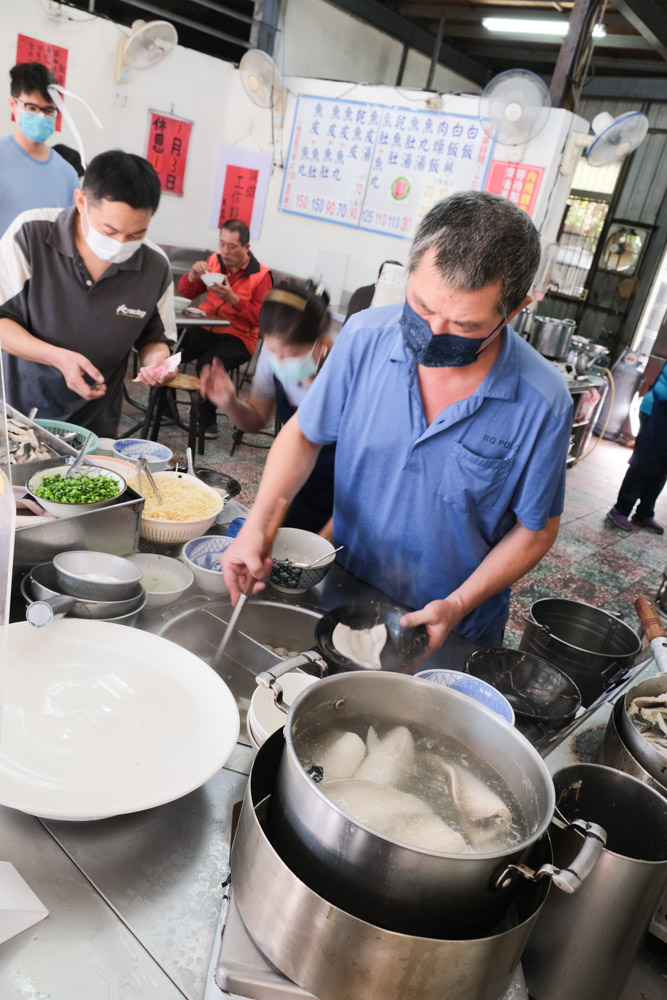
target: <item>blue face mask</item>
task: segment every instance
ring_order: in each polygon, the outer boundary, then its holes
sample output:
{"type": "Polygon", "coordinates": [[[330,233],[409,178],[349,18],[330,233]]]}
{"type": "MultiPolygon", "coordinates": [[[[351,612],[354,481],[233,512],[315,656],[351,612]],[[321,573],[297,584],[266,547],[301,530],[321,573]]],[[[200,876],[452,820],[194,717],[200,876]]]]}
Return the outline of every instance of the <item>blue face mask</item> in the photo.
{"type": "Polygon", "coordinates": [[[270,351],[266,348],[272,372],[281,383],[298,383],[315,375],[318,369],[318,362],[313,359],[314,344],[309,353],[300,357],[291,357],[280,360],[270,351]]]}
{"type": "Polygon", "coordinates": [[[40,143],[46,141],[53,133],[55,129],[56,118],[48,118],[40,114],[30,114],[24,110],[19,114],[19,126],[20,130],[26,138],[34,142],[40,143]]]}
{"type": "Polygon", "coordinates": [[[406,300],[400,322],[404,342],[416,359],[418,364],[428,367],[462,367],[474,364],[480,352],[491,343],[504,321],[490,334],[481,338],[468,338],[452,334],[433,334],[427,321],[413,310],[406,300]]]}

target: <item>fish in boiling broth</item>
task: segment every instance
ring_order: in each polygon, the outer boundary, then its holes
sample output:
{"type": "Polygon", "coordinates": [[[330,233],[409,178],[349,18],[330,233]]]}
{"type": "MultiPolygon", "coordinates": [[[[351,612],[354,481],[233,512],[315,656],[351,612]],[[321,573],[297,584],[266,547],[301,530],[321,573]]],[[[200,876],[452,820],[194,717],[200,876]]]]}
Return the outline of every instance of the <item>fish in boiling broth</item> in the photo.
{"type": "Polygon", "coordinates": [[[512,826],[512,814],[503,800],[484,782],[468,768],[454,765],[446,761],[435,758],[444,775],[455,805],[458,811],[461,825],[470,843],[476,848],[483,849],[497,839],[499,834],[509,830],[512,826]]]}
{"type": "Polygon", "coordinates": [[[351,778],[355,775],[366,753],[366,746],[360,736],[352,732],[346,732],[335,738],[325,750],[320,761],[325,781],[332,781],[351,778]]]}
{"type": "Polygon", "coordinates": [[[367,741],[368,755],[363,761],[355,775],[357,779],[373,782],[392,788],[398,788],[404,783],[413,767],[415,758],[414,741],[407,727],[399,726],[390,731],[384,738],[380,739],[373,727],[369,728],[367,741]]]}
{"type": "Polygon", "coordinates": [[[342,623],[338,623],[335,627],[332,634],[332,641],[336,650],[346,658],[363,667],[376,670],[383,669],[380,657],[387,641],[387,630],[385,625],[381,624],[365,629],[354,629],[342,623]]]}
{"type": "Polygon", "coordinates": [[[356,779],[326,782],[319,786],[324,794],[350,816],[383,835],[410,845],[445,853],[465,853],[468,847],[463,837],[432,812],[423,800],[413,795],[369,781],[356,779]]]}
{"type": "Polygon", "coordinates": [[[379,724],[351,718],[349,729],[306,730],[295,745],[297,754],[307,772],[321,774],[320,790],[350,816],[382,834],[409,845],[441,853],[490,853],[509,848],[526,838],[529,832],[526,816],[510,787],[495,768],[452,737],[420,726],[395,726],[383,735],[379,724]]]}

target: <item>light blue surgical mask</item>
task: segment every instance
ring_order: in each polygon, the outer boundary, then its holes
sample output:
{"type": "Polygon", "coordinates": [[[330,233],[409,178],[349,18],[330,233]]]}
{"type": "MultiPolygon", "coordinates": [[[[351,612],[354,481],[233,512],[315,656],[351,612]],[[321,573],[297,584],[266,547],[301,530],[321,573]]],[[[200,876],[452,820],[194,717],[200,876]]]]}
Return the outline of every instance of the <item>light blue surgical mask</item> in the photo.
{"type": "Polygon", "coordinates": [[[314,360],[313,355],[315,346],[314,344],[309,353],[303,356],[279,359],[266,347],[270,366],[273,373],[278,380],[283,383],[298,383],[317,374],[319,361],[314,360]]]}
{"type": "Polygon", "coordinates": [[[55,129],[56,119],[47,117],[42,114],[31,114],[24,110],[19,114],[19,126],[20,130],[26,138],[34,142],[39,143],[44,142],[53,134],[55,129]]]}

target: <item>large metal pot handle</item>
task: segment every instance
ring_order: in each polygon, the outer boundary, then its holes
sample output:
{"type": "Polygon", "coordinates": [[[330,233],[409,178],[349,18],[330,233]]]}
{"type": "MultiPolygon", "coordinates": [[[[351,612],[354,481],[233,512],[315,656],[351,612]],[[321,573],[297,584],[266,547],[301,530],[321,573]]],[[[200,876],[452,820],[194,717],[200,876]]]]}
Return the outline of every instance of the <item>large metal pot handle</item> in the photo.
{"type": "Polygon", "coordinates": [[[496,882],[496,888],[502,888],[509,884],[511,872],[516,872],[531,881],[535,881],[544,876],[549,877],[556,887],[569,894],[574,893],[594,868],[606,843],[606,831],[597,824],[579,818],[567,824],[555,817],[551,821],[562,829],[575,829],[584,835],[584,841],[581,848],[567,868],[558,868],[551,864],[545,864],[536,870],[526,865],[508,865],[496,882]]]}
{"type": "Polygon", "coordinates": [[[272,690],[276,706],[287,715],[290,706],[285,704],[283,700],[283,688],[277,679],[291,670],[301,667],[308,662],[314,665],[320,670],[320,676],[324,677],[327,671],[327,664],[317,652],[308,650],[258,674],[255,678],[257,685],[272,690]]]}
{"type": "Polygon", "coordinates": [[[66,615],[74,606],[76,602],[76,598],[66,595],[54,595],[53,597],[31,602],[26,609],[26,620],[33,626],[38,628],[43,627],[51,623],[56,615],[66,615]]]}
{"type": "Polygon", "coordinates": [[[546,634],[547,637],[551,637],[551,633],[548,627],[543,624],[536,621],[529,610],[523,610],[521,614],[526,624],[530,625],[534,628],[539,630],[546,634]]]}

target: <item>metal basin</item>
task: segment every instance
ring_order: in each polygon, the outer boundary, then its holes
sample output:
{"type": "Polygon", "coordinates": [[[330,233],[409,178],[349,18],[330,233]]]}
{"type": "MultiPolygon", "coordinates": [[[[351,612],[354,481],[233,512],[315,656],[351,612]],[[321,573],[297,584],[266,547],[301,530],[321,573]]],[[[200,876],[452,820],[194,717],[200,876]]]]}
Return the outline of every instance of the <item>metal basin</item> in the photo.
{"type": "Polygon", "coordinates": [[[136,587],[143,575],[143,568],[122,557],[108,553],[86,550],[70,550],[58,554],[53,560],[56,576],[61,593],[87,600],[105,602],[121,602],[132,598],[136,592],[136,587]]]}
{"type": "MultiPolygon", "coordinates": [[[[132,596],[124,600],[116,601],[101,601],[78,598],[72,598],[73,604],[68,612],[72,617],[96,620],[114,620],[140,611],[146,603],[146,594],[141,584],[137,582],[132,586],[132,596]]],[[[65,595],[58,585],[55,568],[52,563],[44,563],[34,567],[21,583],[23,597],[29,602],[35,600],[48,600],[65,595]]]]}
{"type": "Polygon", "coordinates": [[[667,798],[667,787],[658,781],[643,767],[626,746],[621,734],[621,715],[624,711],[623,699],[619,698],[612,710],[607,723],[599,756],[598,763],[609,766],[635,777],[667,798]]]}
{"type": "Polygon", "coordinates": [[[251,600],[246,603],[236,628],[221,658],[216,657],[217,649],[233,609],[231,603],[214,601],[197,595],[171,607],[168,611],[160,608],[156,614],[157,624],[150,629],[189,650],[211,665],[227,684],[235,697],[241,720],[241,741],[250,744],[246,723],[247,712],[256,686],[256,676],[281,662],[281,658],[265,647],[282,648],[290,652],[301,652],[313,646],[315,627],[322,614],[314,609],[291,606],[277,601],[251,600]]]}
{"type": "Polygon", "coordinates": [[[635,727],[629,715],[629,708],[632,701],[638,697],[657,697],[663,695],[667,692],[667,674],[662,673],[657,676],[646,679],[628,691],[622,699],[618,717],[621,735],[625,744],[635,758],[652,777],[667,790],[667,754],[662,753],[644,738],[640,730],[635,727]]]}
{"type": "Polygon", "coordinates": [[[615,686],[624,676],[641,648],[641,641],[636,633],[615,614],[581,602],[557,598],[543,598],[533,603],[525,617],[526,624],[520,643],[520,650],[532,653],[558,667],[574,681],[580,691],[583,705],[587,707],[606,690],[615,686]]]}

